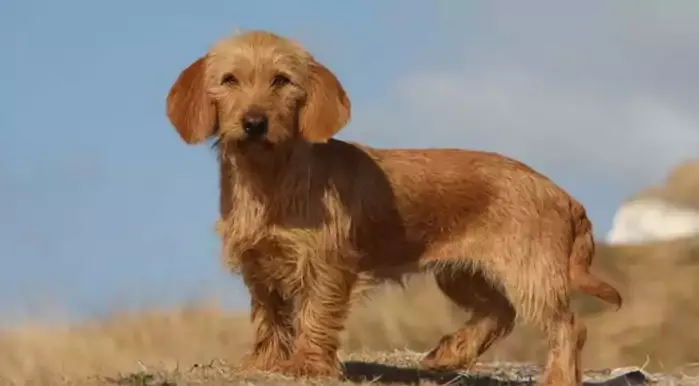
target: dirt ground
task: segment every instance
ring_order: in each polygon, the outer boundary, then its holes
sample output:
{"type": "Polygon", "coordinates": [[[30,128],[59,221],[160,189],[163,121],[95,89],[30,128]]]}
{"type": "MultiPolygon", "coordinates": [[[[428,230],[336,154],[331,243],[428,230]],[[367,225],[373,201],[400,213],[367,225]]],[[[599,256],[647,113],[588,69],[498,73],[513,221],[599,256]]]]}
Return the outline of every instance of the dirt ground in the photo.
{"type": "MultiPolygon", "coordinates": [[[[0,384],[37,385],[165,385],[226,384],[257,385],[295,384],[289,380],[264,374],[241,374],[230,367],[249,349],[251,327],[245,314],[225,313],[213,305],[202,304],[179,309],[121,314],[86,324],[62,327],[25,326],[0,333],[0,384]]],[[[699,384],[696,378],[689,383],[679,383],[678,378],[699,375],[699,263],[699,238],[634,246],[599,246],[593,270],[618,286],[625,299],[624,307],[618,313],[596,299],[580,296],[576,297],[576,306],[588,325],[589,331],[583,361],[586,368],[601,370],[588,372],[591,378],[602,376],[610,369],[634,365],[652,373],[674,374],[677,378],[660,384],[699,384]]],[[[479,370],[466,374],[437,374],[418,372],[415,368],[420,353],[432,347],[442,335],[458,327],[469,316],[452,306],[439,292],[430,278],[415,278],[405,291],[388,286],[353,311],[344,337],[343,358],[347,360],[347,382],[375,382],[403,384],[527,384],[543,358],[545,343],[539,331],[523,326],[487,353],[479,370]],[[511,383],[493,383],[497,379],[510,379],[511,383]],[[479,371],[489,377],[476,376],[479,371]]]]}
{"type": "MultiPolygon", "coordinates": [[[[207,364],[197,364],[188,368],[170,369],[145,369],[138,372],[113,376],[95,376],[79,380],[67,381],[62,385],[69,386],[125,385],[131,386],[220,385],[256,385],[277,386],[286,385],[297,386],[320,385],[340,386],[359,385],[403,385],[498,386],[530,385],[535,384],[541,371],[540,366],[518,362],[494,362],[480,363],[468,372],[447,372],[421,371],[415,365],[423,354],[406,351],[396,351],[389,353],[381,353],[377,352],[345,355],[343,379],[337,380],[314,381],[293,379],[269,373],[247,373],[236,370],[234,365],[220,361],[213,361],[207,364]]],[[[690,375],[683,371],[652,374],[636,368],[588,370],[584,374],[584,385],[611,386],[621,385],[626,386],[647,384],[668,385],[695,385],[699,383],[699,377],[690,375]]]]}

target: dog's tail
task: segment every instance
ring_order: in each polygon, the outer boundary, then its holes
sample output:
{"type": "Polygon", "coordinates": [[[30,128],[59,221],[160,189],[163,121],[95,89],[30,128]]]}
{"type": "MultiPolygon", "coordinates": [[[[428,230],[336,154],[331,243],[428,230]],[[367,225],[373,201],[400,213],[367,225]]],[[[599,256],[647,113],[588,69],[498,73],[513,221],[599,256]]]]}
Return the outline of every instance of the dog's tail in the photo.
{"type": "Polygon", "coordinates": [[[617,310],[622,306],[622,298],[618,291],[612,286],[594,275],[590,272],[590,268],[595,252],[595,244],[592,229],[592,225],[586,214],[584,207],[579,203],[572,199],[571,206],[571,213],[574,220],[575,228],[574,232],[575,238],[570,258],[569,273],[570,279],[574,289],[599,298],[611,304],[615,305],[617,310]]]}

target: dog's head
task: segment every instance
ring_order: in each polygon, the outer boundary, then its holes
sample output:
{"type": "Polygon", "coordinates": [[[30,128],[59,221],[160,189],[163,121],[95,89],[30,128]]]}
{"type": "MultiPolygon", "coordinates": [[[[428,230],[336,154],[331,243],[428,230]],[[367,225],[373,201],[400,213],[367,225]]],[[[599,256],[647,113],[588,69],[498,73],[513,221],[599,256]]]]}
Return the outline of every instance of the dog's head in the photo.
{"type": "Polygon", "coordinates": [[[300,139],[312,142],[325,142],[345,126],[350,116],[350,102],[342,86],[333,73],[313,58],[305,49],[295,42],[265,31],[250,31],[219,42],[204,56],[195,61],[180,74],[171,89],[167,98],[167,116],[183,140],[189,144],[199,143],[213,136],[219,136],[220,141],[236,141],[243,144],[259,144],[274,145],[300,139]]]}

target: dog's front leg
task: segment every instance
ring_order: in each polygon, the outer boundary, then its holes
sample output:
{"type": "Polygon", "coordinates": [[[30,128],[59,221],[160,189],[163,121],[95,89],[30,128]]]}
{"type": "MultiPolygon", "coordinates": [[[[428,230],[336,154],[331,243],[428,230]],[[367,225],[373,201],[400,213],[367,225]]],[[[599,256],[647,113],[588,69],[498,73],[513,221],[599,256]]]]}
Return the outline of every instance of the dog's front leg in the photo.
{"type": "Polygon", "coordinates": [[[341,259],[333,259],[313,258],[308,261],[303,274],[303,285],[300,290],[295,329],[297,334],[294,344],[294,350],[289,360],[282,363],[276,370],[285,374],[297,377],[338,377],[341,372],[341,368],[337,353],[340,343],[340,334],[343,329],[349,310],[352,290],[357,280],[355,270],[342,263],[341,259]]]}
{"type": "Polygon", "coordinates": [[[242,275],[251,297],[251,319],[255,327],[254,343],[252,352],[245,357],[242,363],[245,369],[269,371],[283,361],[289,359],[292,348],[294,334],[293,321],[293,300],[288,298],[270,283],[269,279],[259,267],[254,264],[255,259],[247,259],[246,264],[242,264],[242,275]]]}

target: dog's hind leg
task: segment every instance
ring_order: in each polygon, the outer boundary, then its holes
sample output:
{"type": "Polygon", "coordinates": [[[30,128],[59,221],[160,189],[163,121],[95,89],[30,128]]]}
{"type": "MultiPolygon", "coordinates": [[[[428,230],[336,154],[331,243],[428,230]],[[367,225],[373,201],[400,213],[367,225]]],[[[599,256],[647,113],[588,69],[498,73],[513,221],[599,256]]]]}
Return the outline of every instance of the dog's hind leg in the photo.
{"type": "Polygon", "coordinates": [[[587,335],[586,327],[576,317],[572,311],[566,309],[545,321],[543,326],[549,340],[549,352],[545,371],[538,384],[548,386],[576,386],[582,384],[581,352],[586,341],[587,335]]]}
{"type": "Polygon", "coordinates": [[[516,311],[510,302],[498,289],[493,287],[479,271],[461,271],[439,270],[435,275],[437,284],[444,294],[452,300],[455,304],[471,313],[471,317],[464,327],[453,333],[445,336],[441,339],[438,345],[423,358],[422,364],[425,368],[447,370],[463,370],[472,367],[479,356],[498,340],[508,335],[513,328],[516,316],[516,311]]]}
{"type": "Polygon", "coordinates": [[[441,291],[457,305],[471,313],[471,317],[466,323],[464,327],[451,334],[445,336],[440,340],[439,344],[424,357],[422,363],[426,368],[453,369],[467,369],[475,363],[476,359],[497,341],[508,335],[513,329],[516,317],[516,312],[509,300],[478,271],[439,271],[435,273],[436,282],[441,291]]]}

